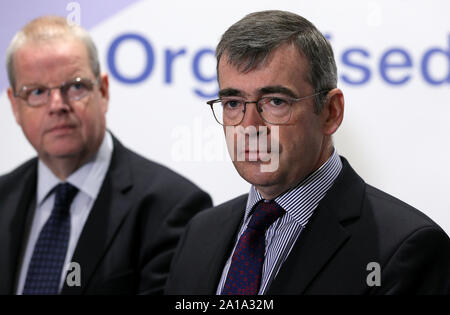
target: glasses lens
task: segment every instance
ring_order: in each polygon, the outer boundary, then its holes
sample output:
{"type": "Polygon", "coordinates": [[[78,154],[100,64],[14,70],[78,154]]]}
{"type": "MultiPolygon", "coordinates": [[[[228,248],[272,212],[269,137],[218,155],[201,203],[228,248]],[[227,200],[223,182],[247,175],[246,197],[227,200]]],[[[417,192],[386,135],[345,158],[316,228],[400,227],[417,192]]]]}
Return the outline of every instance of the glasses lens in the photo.
{"type": "Polygon", "coordinates": [[[44,87],[34,87],[25,92],[25,99],[30,106],[38,106],[46,103],[48,98],[48,88],[44,87]]]}
{"type": "Polygon", "coordinates": [[[261,115],[264,120],[269,123],[276,124],[281,124],[285,123],[290,120],[291,111],[291,107],[290,100],[286,98],[280,97],[265,97],[260,99],[258,103],[261,110],[261,115]]]}
{"type": "Polygon", "coordinates": [[[87,96],[92,89],[92,85],[93,84],[88,81],[84,80],[78,80],[80,81],[72,82],[67,84],[63,87],[63,91],[65,94],[67,99],[73,101],[79,100],[87,96]]]}
{"type": "Polygon", "coordinates": [[[223,107],[221,102],[220,101],[215,103],[212,106],[213,113],[215,118],[218,123],[223,125],[224,124],[223,119],[223,107]]]}
{"type": "Polygon", "coordinates": [[[239,99],[224,98],[224,99],[219,100],[213,104],[214,115],[217,121],[221,124],[226,126],[239,124],[241,122],[244,115],[244,101],[239,99]]]}

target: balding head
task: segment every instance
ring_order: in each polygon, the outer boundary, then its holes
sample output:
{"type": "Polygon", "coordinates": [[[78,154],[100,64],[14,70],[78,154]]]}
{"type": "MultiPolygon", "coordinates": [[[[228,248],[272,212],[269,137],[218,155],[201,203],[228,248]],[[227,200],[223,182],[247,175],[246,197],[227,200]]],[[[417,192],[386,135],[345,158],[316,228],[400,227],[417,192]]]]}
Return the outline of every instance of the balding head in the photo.
{"type": "Polygon", "coordinates": [[[98,55],[96,47],[91,37],[84,29],[77,25],[69,24],[65,18],[54,16],[45,16],[32,20],[14,36],[7,50],[6,59],[9,83],[14,91],[16,81],[14,67],[14,55],[18,49],[28,42],[48,42],[56,39],[73,38],[77,39],[83,42],[88,52],[90,64],[92,71],[97,78],[100,76],[100,67],[98,59],[98,55]]]}

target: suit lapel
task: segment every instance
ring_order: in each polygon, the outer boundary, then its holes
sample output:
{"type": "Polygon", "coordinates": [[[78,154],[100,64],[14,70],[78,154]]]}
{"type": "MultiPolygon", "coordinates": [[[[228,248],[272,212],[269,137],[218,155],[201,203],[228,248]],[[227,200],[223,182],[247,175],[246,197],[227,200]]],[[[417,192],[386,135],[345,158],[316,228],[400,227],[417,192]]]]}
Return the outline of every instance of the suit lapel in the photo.
{"type": "Polygon", "coordinates": [[[320,271],[325,264],[331,259],[333,255],[344,243],[350,236],[326,207],[317,208],[314,216],[302,232],[298,240],[281,269],[279,273],[270,287],[268,294],[299,294],[303,293],[307,286],[320,271]]]}
{"type": "Polygon", "coordinates": [[[81,286],[76,286],[70,287],[65,283],[61,294],[81,294],[89,287],[89,283],[95,273],[97,267],[112,241],[116,231],[120,226],[130,209],[131,201],[129,191],[132,187],[132,179],[130,166],[126,156],[126,150],[113,136],[114,144],[114,149],[110,166],[98,196],[95,202],[81,234],[71,261],[80,264],[81,270],[81,286]]]}
{"type": "Polygon", "coordinates": [[[21,250],[27,235],[28,228],[27,223],[31,220],[27,220],[28,216],[33,214],[34,208],[31,202],[35,199],[36,189],[37,167],[36,158],[30,162],[30,164],[24,175],[18,180],[17,189],[12,190],[10,195],[6,196],[0,196],[2,200],[0,216],[0,247],[2,254],[0,257],[0,294],[14,294],[15,281],[20,270],[21,250]],[[3,203],[6,198],[7,201],[3,203]]]}
{"type": "Polygon", "coordinates": [[[243,219],[248,196],[244,195],[225,205],[226,209],[223,209],[222,213],[227,213],[221,219],[217,228],[218,235],[217,238],[211,238],[211,240],[208,244],[208,248],[205,248],[205,252],[212,252],[210,262],[208,262],[209,269],[205,275],[206,283],[206,294],[215,294],[222,275],[225,264],[230,254],[234,244],[243,219]]]}
{"type": "Polygon", "coordinates": [[[353,170],[345,159],[341,157],[343,168],[335,183],[324,198],[319,204],[309,222],[300,235],[294,247],[268,290],[267,294],[299,294],[304,293],[308,286],[320,272],[325,265],[333,259],[333,255],[343,247],[345,243],[351,236],[350,232],[342,225],[342,222],[359,217],[365,188],[365,183],[353,170]]]}

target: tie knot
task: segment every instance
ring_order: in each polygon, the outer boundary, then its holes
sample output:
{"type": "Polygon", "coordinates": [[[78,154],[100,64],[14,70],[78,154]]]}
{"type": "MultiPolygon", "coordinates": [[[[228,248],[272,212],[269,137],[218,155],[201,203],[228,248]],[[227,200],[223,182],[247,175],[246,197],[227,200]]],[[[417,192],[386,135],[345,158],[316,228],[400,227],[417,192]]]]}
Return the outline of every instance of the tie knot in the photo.
{"type": "Polygon", "coordinates": [[[60,183],[62,184],[58,184],[55,188],[55,208],[64,209],[68,211],[69,207],[72,202],[78,191],[78,189],[74,186],[68,183],[60,183]]]}
{"type": "Polygon", "coordinates": [[[275,201],[271,201],[267,202],[264,201],[257,204],[248,226],[250,228],[257,230],[263,231],[267,230],[269,226],[285,213],[285,212],[275,201]]]}

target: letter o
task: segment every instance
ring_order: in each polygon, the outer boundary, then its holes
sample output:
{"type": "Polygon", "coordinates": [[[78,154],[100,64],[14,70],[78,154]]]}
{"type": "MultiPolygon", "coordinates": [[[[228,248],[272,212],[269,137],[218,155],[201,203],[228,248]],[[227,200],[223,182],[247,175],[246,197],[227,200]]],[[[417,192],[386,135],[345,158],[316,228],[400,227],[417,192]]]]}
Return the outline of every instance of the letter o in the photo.
{"type": "Polygon", "coordinates": [[[144,80],[151,74],[154,64],[154,53],[152,48],[149,42],[143,36],[136,34],[128,33],[120,36],[115,39],[112,43],[109,49],[108,54],[108,66],[112,75],[118,80],[124,83],[129,84],[133,84],[138,83],[144,80]],[[135,77],[126,77],[120,74],[116,66],[115,58],[117,49],[123,42],[128,40],[134,40],[142,44],[145,49],[147,59],[145,68],[141,74],[135,77]]]}

